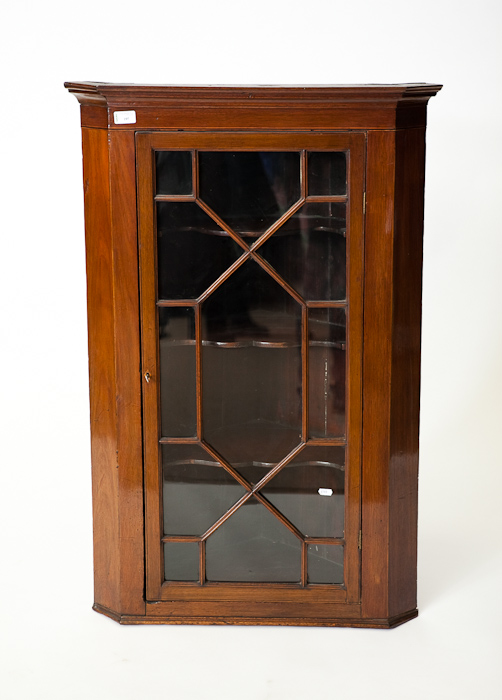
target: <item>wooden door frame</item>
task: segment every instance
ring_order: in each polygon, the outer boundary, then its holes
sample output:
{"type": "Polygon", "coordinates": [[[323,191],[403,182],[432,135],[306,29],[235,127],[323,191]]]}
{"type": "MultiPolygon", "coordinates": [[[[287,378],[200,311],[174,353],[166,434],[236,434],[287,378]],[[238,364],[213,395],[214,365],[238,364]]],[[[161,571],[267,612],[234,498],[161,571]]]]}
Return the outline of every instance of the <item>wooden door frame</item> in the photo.
{"type": "Polygon", "coordinates": [[[359,607],[360,593],[360,556],[362,412],[362,325],[364,240],[363,231],[363,201],[365,166],[365,134],[360,132],[298,132],[276,133],[224,132],[136,132],[136,138],[139,234],[142,342],[142,374],[150,373],[150,382],[142,381],[144,435],[146,600],[155,603],[156,612],[165,607],[160,601],[170,601],[171,614],[176,614],[172,606],[182,615],[188,604],[197,616],[230,615],[243,614],[243,601],[248,615],[262,615],[257,607],[266,604],[285,605],[284,614],[291,617],[302,615],[324,615],[323,610],[333,616],[333,605],[346,611],[347,603],[359,607]],[[161,524],[161,469],[158,445],[159,429],[158,335],[155,288],[156,272],[154,194],[153,150],[269,150],[300,151],[348,150],[349,154],[349,233],[347,243],[347,313],[348,335],[346,406],[348,427],[346,463],[345,506],[346,525],[345,556],[346,586],[318,585],[300,588],[295,584],[207,584],[203,586],[179,583],[162,584],[161,524]]]}

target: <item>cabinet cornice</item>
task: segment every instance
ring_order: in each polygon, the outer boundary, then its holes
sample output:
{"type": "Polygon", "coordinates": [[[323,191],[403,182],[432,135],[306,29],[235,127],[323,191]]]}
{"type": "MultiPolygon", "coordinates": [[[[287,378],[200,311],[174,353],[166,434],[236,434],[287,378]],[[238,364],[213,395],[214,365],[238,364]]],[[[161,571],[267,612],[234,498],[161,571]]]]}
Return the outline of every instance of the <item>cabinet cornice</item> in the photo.
{"type": "Polygon", "coordinates": [[[317,129],[387,129],[425,125],[425,107],[429,99],[441,89],[441,85],[424,83],[377,85],[259,86],[198,86],[113,84],[94,82],[66,82],[65,87],[76,96],[83,108],[94,108],[89,113],[91,120],[87,120],[87,111],[82,111],[82,123],[86,126],[97,126],[118,129],[139,129],[220,128],[232,122],[233,128],[317,129]],[[133,110],[137,112],[136,124],[118,125],[114,123],[113,110],[133,110]],[[96,120],[96,107],[105,108],[100,119],[96,120]]]}

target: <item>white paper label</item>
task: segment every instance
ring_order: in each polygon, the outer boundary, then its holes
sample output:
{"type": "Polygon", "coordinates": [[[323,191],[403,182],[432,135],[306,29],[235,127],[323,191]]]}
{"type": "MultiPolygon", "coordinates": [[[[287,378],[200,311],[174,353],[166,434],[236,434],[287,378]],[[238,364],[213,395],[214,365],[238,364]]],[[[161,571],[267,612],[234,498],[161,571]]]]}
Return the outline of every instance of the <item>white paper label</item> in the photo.
{"type": "Polygon", "coordinates": [[[136,123],[136,113],[133,109],[129,111],[114,111],[114,124],[132,124],[136,123]]]}
{"type": "Polygon", "coordinates": [[[330,488],[319,488],[318,491],[319,495],[324,496],[330,496],[333,494],[333,490],[330,488]]]}

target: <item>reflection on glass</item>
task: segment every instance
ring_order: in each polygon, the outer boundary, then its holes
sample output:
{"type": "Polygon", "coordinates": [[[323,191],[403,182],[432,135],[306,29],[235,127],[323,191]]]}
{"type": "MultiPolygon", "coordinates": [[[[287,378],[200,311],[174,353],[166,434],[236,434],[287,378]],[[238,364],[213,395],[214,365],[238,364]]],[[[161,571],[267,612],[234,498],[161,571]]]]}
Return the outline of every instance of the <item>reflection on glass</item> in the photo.
{"type": "Polygon", "coordinates": [[[162,445],[163,479],[164,535],[201,535],[223,515],[245,492],[244,488],[218,463],[199,445],[168,444],[162,445]]]}
{"type": "Polygon", "coordinates": [[[157,151],[155,155],[156,171],[156,194],[177,195],[187,195],[192,194],[192,155],[191,151],[157,151]]]}
{"type": "Polygon", "coordinates": [[[296,152],[199,152],[199,192],[201,199],[205,202],[235,231],[261,233],[267,229],[300,198],[300,154],[296,152]]]}
{"type": "Polygon", "coordinates": [[[247,478],[258,478],[274,464],[281,460],[300,442],[301,424],[301,306],[254,261],[249,261],[236,270],[202,305],[202,371],[203,427],[204,438],[227,460],[247,478]]]}
{"type": "Polygon", "coordinates": [[[343,447],[316,446],[307,446],[262,489],[262,494],[306,536],[315,537],[343,537],[344,525],[344,471],[345,451],[343,447]]]}
{"type": "Polygon", "coordinates": [[[346,292],[346,204],[323,202],[321,203],[307,203],[289,219],[257,250],[293,288],[306,300],[344,300],[346,292]]]}
{"type": "Polygon", "coordinates": [[[242,248],[224,231],[194,202],[157,202],[158,269],[158,297],[165,300],[198,298],[242,253],[242,248]]]}
{"type": "Polygon", "coordinates": [[[343,584],[344,579],[343,570],[344,547],[340,545],[311,544],[307,546],[307,582],[314,584],[343,584]]]}
{"type": "Polygon", "coordinates": [[[196,435],[196,366],[194,309],[179,307],[161,307],[157,310],[159,314],[159,360],[162,437],[190,437],[196,435]]]}
{"type": "Polygon", "coordinates": [[[206,576],[209,581],[248,582],[299,582],[301,574],[301,543],[280,521],[255,499],[252,498],[242,506],[208,538],[206,548],[206,576]]]}
{"type": "Polygon", "coordinates": [[[345,433],[345,395],[346,341],[346,318],[344,309],[328,308],[314,308],[309,310],[309,427],[310,437],[342,437],[345,433]]]}
{"type": "Polygon", "coordinates": [[[199,544],[196,542],[168,542],[164,544],[164,576],[166,581],[199,581],[199,544]]]}
{"type": "Polygon", "coordinates": [[[343,152],[308,152],[308,195],[345,195],[347,191],[346,162],[346,154],[343,152]]]}

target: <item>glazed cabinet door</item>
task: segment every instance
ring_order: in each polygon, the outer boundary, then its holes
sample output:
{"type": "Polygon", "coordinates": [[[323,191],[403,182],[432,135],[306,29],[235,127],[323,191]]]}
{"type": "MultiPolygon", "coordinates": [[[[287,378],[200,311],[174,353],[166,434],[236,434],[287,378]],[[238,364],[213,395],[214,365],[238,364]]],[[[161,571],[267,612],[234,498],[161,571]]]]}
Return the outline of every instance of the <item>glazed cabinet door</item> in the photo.
{"type": "Polygon", "coordinates": [[[360,583],[360,504],[364,134],[358,133],[148,133],[136,134],[139,224],[146,528],[146,601],[168,601],[173,615],[189,610],[192,615],[263,615],[288,616],[333,614],[333,606],[358,604],[360,583]]]}

